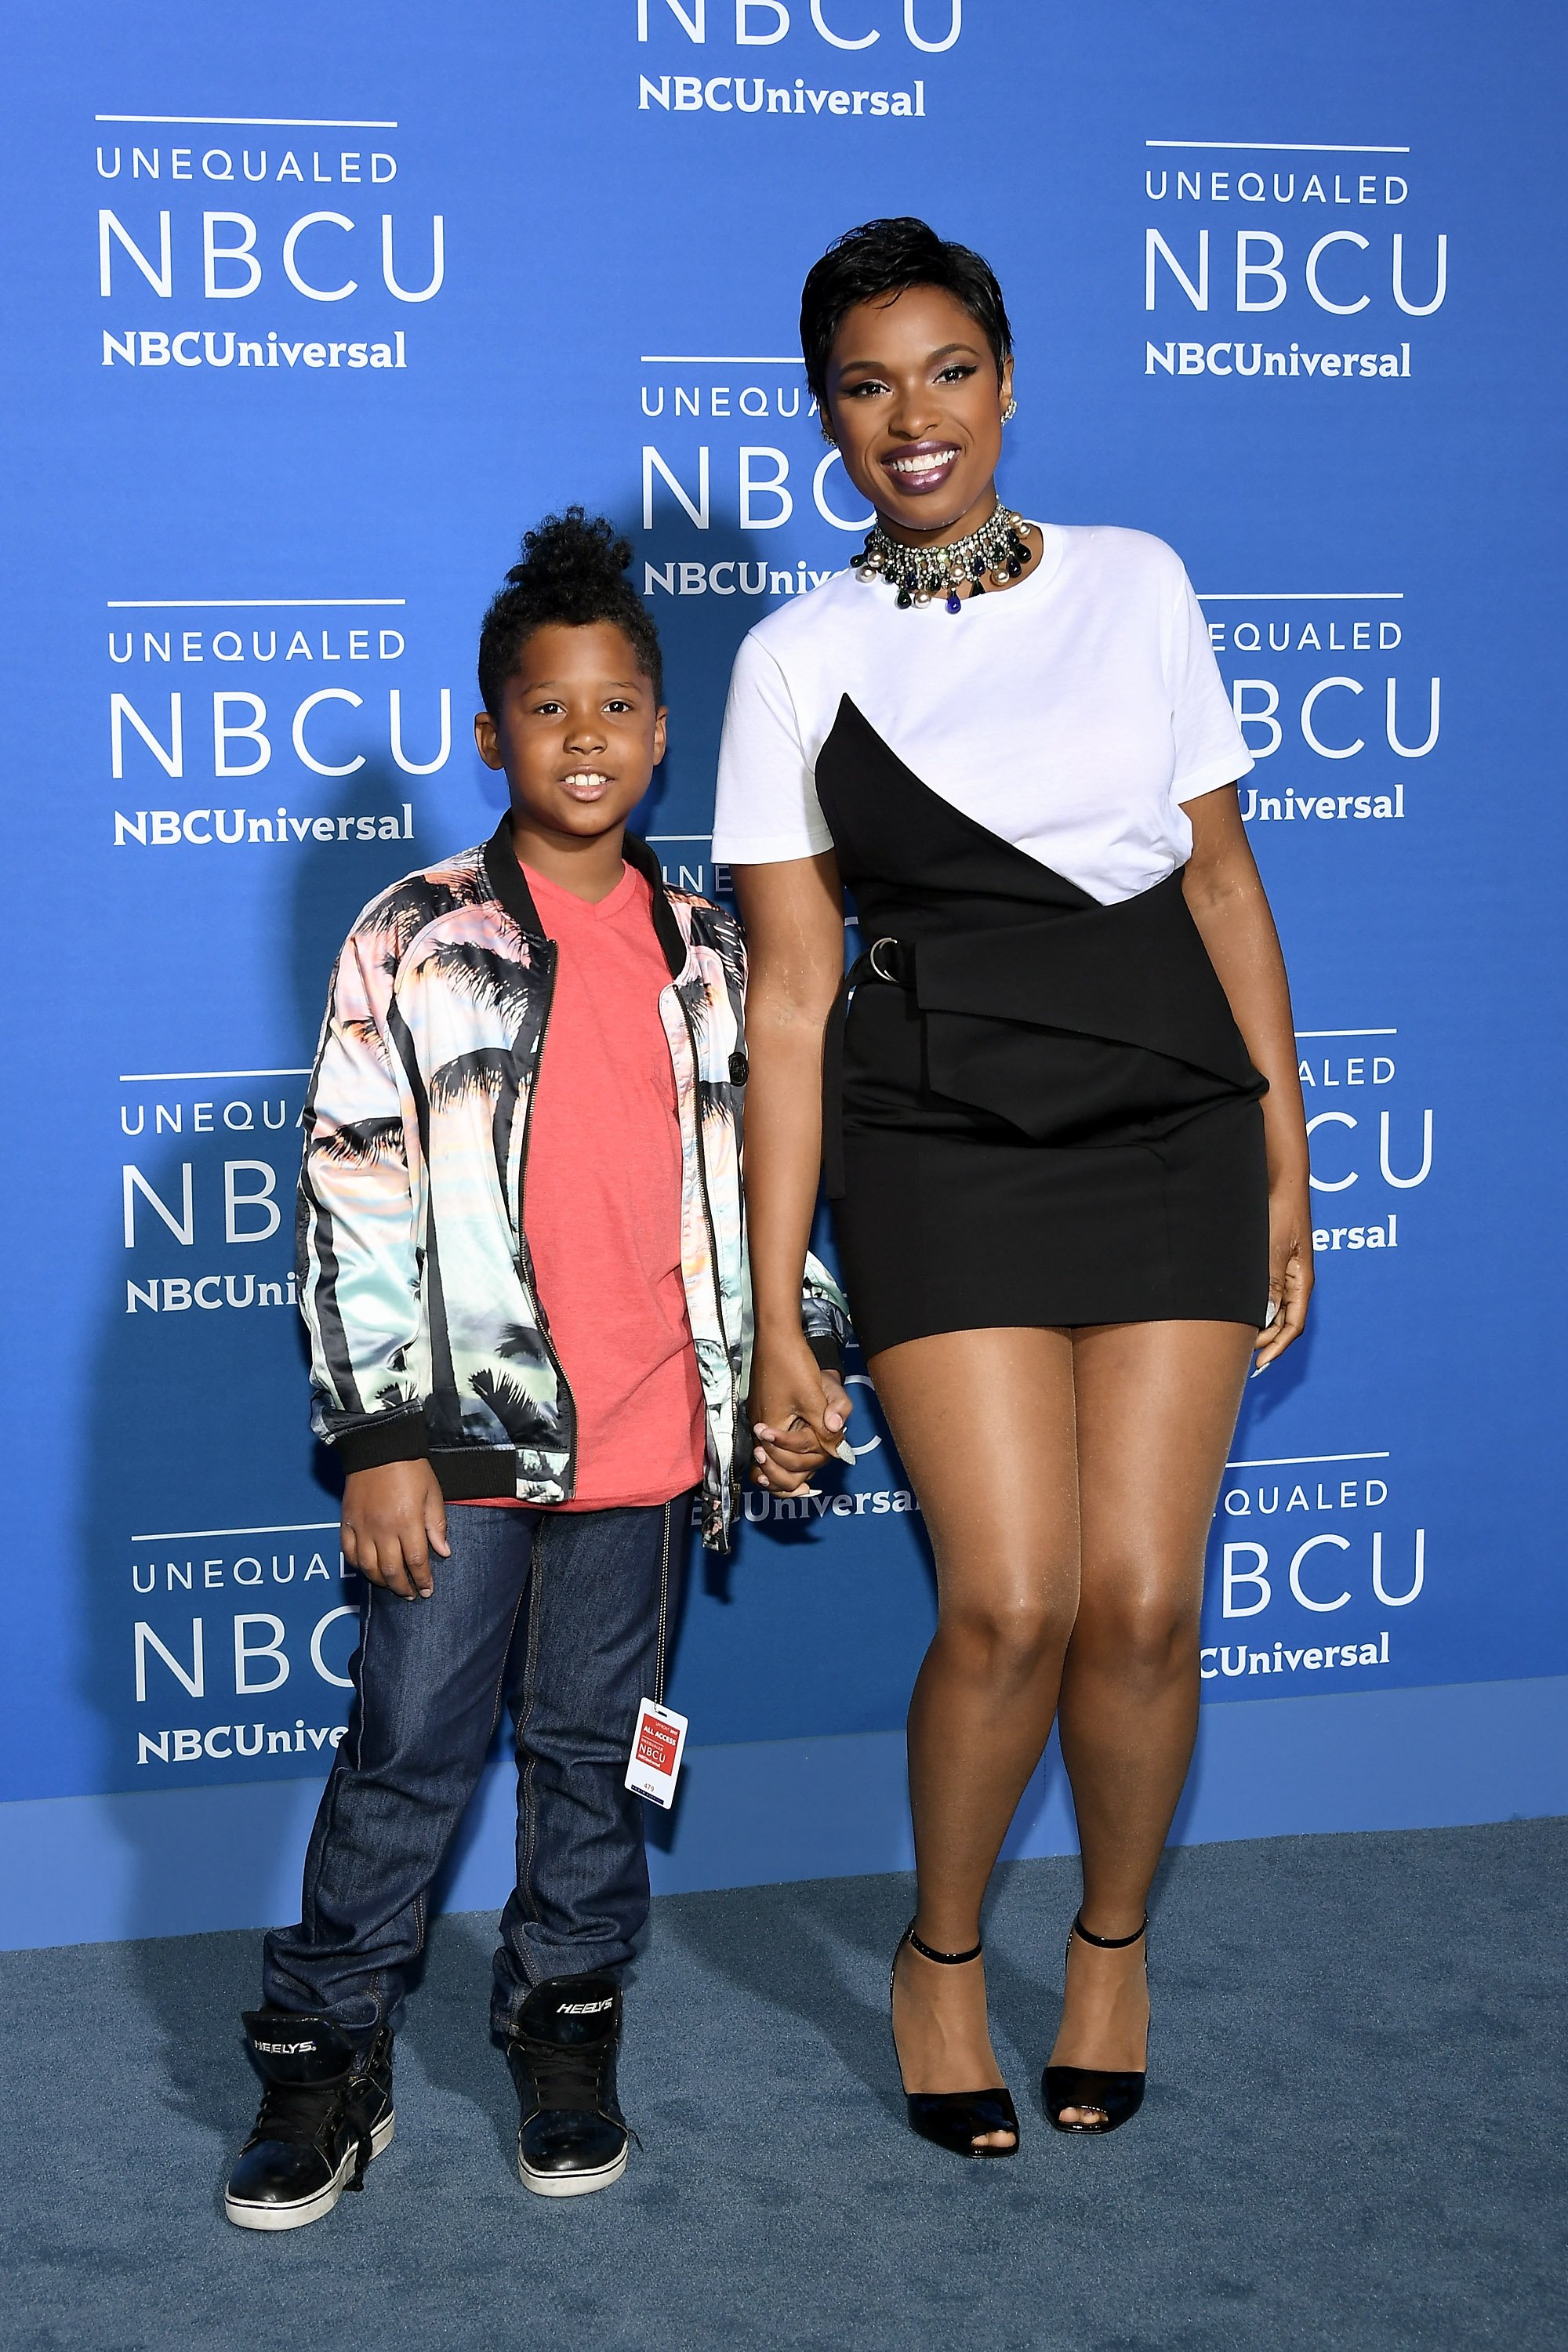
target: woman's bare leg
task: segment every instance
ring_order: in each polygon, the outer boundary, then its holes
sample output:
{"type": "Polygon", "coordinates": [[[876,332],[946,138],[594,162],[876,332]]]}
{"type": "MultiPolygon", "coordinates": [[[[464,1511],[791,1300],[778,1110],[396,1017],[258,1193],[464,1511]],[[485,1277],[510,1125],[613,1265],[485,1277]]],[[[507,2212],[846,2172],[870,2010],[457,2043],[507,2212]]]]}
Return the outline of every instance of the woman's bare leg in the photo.
{"type": "MultiPolygon", "coordinates": [[[[1190,1764],[1199,1699],[1199,1622],[1205,1548],[1256,1333],[1238,1323],[1167,1322],[1092,1327],[1072,1336],[1081,1542],[1080,1601],[1061,1677],[1058,1726],[1076,1808],[1083,1863],[1084,1925],[1100,1937],[1134,1935],[1190,1764]]],[[[1149,2011],[1142,1943],[1105,1952],[1072,1939],[1065,2001],[1051,2063],[1131,2072],[1145,2066],[1149,2011]]],[[[1067,2109],[1064,2121],[1088,2120],[1087,2111],[1067,2109]]]]}
{"type": "MultiPolygon", "coordinates": [[[[870,1360],[872,1380],[926,1519],[936,1561],[939,1626],[918,1676],[909,1717],[910,1780],[919,1885],[917,1933],[937,1950],[963,1951],[980,1940],[979,1907],[1004,1835],[1050,1732],[1062,1663],[1077,1609],[1079,1576],[1072,1343],[1062,1331],[1007,1328],[944,1334],[891,1348],[870,1360]]],[[[927,2093],[973,2091],[1000,2084],[986,2021],[983,1965],[944,1969],[904,1947],[899,1955],[893,2019],[907,2089],[927,2093]]],[[[1006,2147],[1011,2136],[993,2133],[985,2140],[1006,2147]]]]}

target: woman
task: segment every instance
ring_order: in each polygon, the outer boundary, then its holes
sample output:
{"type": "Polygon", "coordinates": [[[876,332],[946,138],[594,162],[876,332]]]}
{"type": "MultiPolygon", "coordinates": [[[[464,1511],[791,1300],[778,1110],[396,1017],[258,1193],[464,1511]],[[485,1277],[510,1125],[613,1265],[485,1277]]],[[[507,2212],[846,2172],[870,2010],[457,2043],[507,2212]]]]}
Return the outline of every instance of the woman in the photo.
{"type": "Polygon", "coordinates": [[[1013,2154],[1019,2129],[987,2032],[978,1921],[989,1873],[1056,1716],[1078,1815],[1084,1881],[1044,2099],[1059,2129],[1108,2132],[1134,2114],[1143,2093],[1149,2009],[1143,1958],[1146,1897],[1190,1761],[1198,1703],[1198,1624],[1205,1541],[1248,1364],[1271,1364],[1301,1332],[1311,1279],[1307,1150],[1286,975],[1233,788],[1252,763],[1220,683],[1201,613],[1175,554],[1141,532],[1029,524],[999,504],[994,478],[1013,404],[1011,336],[998,284],[980,257],[908,218],[872,223],[838,241],[807,277],[801,320],[807,370],[825,429],[877,520],[858,565],[761,622],[737,656],[721,758],[714,856],[731,863],[751,944],[747,1188],[757,1333],[752,1402],[760,1481],[789,1494],[842,1438],[798,1324],[799,1281],[823,1164],[848,1293],[873,1381],[931,1533],[940,1612],[908,1723],[919,1907],[893,1962],[893,2029],[913,2129],[966,2157],[1013,2154]],[[845,887],[868,949],[842,983],[845,887]]]}

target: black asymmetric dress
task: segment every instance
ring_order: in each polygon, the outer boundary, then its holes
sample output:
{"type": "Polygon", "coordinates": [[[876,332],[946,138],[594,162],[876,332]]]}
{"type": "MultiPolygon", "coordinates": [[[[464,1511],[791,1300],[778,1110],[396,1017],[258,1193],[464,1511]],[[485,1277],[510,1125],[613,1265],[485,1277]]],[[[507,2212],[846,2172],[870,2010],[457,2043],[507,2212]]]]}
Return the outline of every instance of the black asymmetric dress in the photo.
{"type": "Polygon", "coordinates": [[[928,788],[845,695],[815,763],[816,790],[858,920],[862,947],[830,1022],[825,1066],[825,1164],[846,1284],[861,1345],[868,1355],[918,1337],[966,1328],[1204,1318],[1261,1326],[1268,1306],[1268,1191],[1260,1097],[1264,1091],[1183,894],[1181,868],[1134,896],[1106,906],[928,788]]]}

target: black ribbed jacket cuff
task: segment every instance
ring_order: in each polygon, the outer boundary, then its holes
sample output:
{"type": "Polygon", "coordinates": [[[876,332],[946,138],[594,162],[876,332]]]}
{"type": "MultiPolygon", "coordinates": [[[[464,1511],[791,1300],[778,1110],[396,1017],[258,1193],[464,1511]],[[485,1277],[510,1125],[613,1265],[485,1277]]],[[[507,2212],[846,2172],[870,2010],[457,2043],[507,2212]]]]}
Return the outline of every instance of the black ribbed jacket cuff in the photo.
{"type": "Polygon", "coordinates": [[[427,1459],[430,1444],[423,1405],[389,1412],[334,1434],[332,1445],[346,1472],[368,1469],[395,1462],[427,1459]]]}
{"type": "Polygon", "coordinates": [[[837,1377],[842,1377],[842,1351],[832,1334],[826,1332],[806,1333],[807,1344],[819,1368],[831,1371],[837,1377]]]}

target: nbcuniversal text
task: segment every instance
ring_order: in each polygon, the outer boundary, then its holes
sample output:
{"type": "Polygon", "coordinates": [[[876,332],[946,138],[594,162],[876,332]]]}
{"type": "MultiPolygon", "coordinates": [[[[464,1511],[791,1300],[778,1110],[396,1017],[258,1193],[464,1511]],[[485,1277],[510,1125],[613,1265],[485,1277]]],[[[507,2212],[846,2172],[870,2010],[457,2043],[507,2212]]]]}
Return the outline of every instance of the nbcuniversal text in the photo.
{"type": "Polygon", "coordinates": [[[1392,1663],[1389,1633],[1385,1629],[1377,1641],[1287,1649],[1277,1640],[1271,1651],[1248,1651],[1245,1644],[1205,1646],[1200,1654],[1200,1675],[1205,1681],[1247,1675],[1329,1671],[1340,1667],[1386,1665],[1392,1663]]]}

